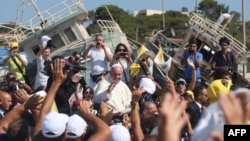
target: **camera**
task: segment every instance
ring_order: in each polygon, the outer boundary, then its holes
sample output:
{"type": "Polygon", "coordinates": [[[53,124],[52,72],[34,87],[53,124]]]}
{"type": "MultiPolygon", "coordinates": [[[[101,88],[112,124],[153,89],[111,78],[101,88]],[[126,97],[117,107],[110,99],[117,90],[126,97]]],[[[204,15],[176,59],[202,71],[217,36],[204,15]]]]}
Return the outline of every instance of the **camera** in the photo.
{"type": "Polygon", "coordinates": [[[126,52],[122,52],[121,54],[120,52],[120,56],[124,56],[123,57],[127,55],[127,53],[126,52]]]}
{"type": "MultiPolygon", "coordinates": [[[[52,74],[51,65],[51,63],[52,65],[54,60],[59,58],[60,59],[64,59],[64,57],[60,56],[56,56],[51,59],[53,60],[48,60],[44,61],[44,71],[43,73],[48,76],[51,76],[52,74]]],[[[68,70],[72,73],[74,74],[80,71],[81,70],[86,70],[86,68],[78,65],[74,65],[66,64],[65,65],[63,69],[64,71],[68,70]]]]}
{"type": "Polygon", "coordinates": [[[112,119],[114,123],[117,123],[122,122],[123,118],[123,115],[114,115],[112,119]]]}
{"type": "Polygon", "coordinates": [[[225,69],[231,74],[233,74],[233,67],[231,65],[227,65],[226,67],[225,65],[225,69]]]}
{"type": "Polygon", "coordinates": [[[189,53],[191,54],[195,53],[195,51],[191,46],[188,50],[189,53]]]}
{"type": "Polygon", "coordinates": [[[98,42],[95,44],[98,46],[101,44],[98,42]]]}

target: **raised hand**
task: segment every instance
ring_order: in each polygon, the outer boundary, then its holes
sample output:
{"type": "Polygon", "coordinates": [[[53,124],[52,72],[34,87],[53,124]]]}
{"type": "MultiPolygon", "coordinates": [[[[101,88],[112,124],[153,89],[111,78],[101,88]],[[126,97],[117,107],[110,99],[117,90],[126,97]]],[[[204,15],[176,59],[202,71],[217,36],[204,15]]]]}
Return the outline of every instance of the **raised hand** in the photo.
{"type": "Polygon", "coordinates": [[[16,97],[17,102],[21,104],[25,102],[29,99],[29,95],[27,93],[24,89],[21,89],[17,90],[14,94],[15,99],[16,97]]]}
{"type": "Polygon", "coordinates": [[[81,76],[77,74],[76,74],[72,76],[72,82],[74,83],[78,83],[81,78],[81,76]]]}
{"type": "Polygon", "coordinates": [[[224,114],[225,119],[227,124],[242,124],[246,123],[243,111],[243,108],[240,99],[236,98],[234,94],[233,93],[229,93],[231,94],[224,96],[222,94],[219,100],[219,103],[224,114]]]}
{"type": "Polygon", "coordinates": [[[56,59],[55,61],[54,59],[53,66],[51,63],[51,67],[53,74],[53,81],[58,83],[61,84],[66,80],[68,73],[68,71],[64,73],[63,70],[65,60],[63,59],[56,59]]]}
{"type": "Polygon", "coordinates": [[[171,92],[169,93],[175,95],[177,94],[175,89],[175,85],[173,81],[167,76],[164,77],[165,80],[167,91],[171,92]]]}
{"type": "Polygon", "coordinates": [[[42,103],[42,101],[41,101],[43,97],[39,95],[34,95],[30,97],[25,104],[26,109],[35,109],[38,105],[42,103]]]}
{"type": "Polygon", "coordinates": [[[142,86],[141,88],[133,90],[132,95],[132,101],[134,102],[138,102],[141,97],[143,92],[144,92],[144,88],[142,86]]]}
{"type": "Polygon", "coordinates": [[[195,69],[195,66],[191,59],[188,58],[187,60],[187,64],[191,67],[193,68],[191,69],[195,69]]]}
{"type": "Polygon", "coordinates": [[[167,93],[166,92],[165,97],[159,110],[160,124],[159,129],[159,133],[158,140],[161,141],[170,141],[179,140],[181,130],[184,126],[186,123],[186,118],[182,116],[182,114],[186,107],[186,103],[183,101],[182,100],[180,104],[178,101],[178,97],[177,95],[173,95],[169,93],[167,93]]]}
{"type": "Polygon", "coordinates": [[[84,101],[81,101],[78,107],[78,111],[80,112],[82,116],[85,116],[93,113],[91,113],[91,108],[89,107],[91,107],[88,101],[82,100],[84,101]]]}

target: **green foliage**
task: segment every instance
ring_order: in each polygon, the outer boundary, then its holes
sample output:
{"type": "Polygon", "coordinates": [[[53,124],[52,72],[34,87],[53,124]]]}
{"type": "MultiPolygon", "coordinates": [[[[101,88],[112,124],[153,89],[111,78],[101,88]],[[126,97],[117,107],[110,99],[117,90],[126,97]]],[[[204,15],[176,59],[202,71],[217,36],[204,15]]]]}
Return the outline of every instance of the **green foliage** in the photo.
{"type": "MultiPolygon", "coordinates": [[[[138,41],[143,42],[145,37],[146,36],[150,35],[153,29],[158,29],[158,30],[162,29],[163,25],[163,22],[162,15],[153,15],[149,16],[141,15],[135,17],[129,14],[129,13],[118,7],[113,5],[108,5],[107,7],[112,14],[113,18],[119,25],[122,30],[127,36],[131,38],[136,39],[136,31],[138,31],[138,41]]],[[[172,28],[176,29],[176,34],[180,36],[183,36],[184,23],[188,21],[188,17],[184,15],[177,11],[170,11],[165,13],[165,22],[166,28],[172,28]]],[[[97,32],[95,31],[99,31],[97,27],[96,20],[99,19],[107,20],[111,20],[111,18],[105,7],[100,7],[95,11],[95,15],[91,12],[90,20],[91,18],[93,20],[93,24],[92,24],[86,29],[91,33],[89,34],[93,34],[97,32]],[[94,18],[93,15],[95,16],[94,18]]]]}

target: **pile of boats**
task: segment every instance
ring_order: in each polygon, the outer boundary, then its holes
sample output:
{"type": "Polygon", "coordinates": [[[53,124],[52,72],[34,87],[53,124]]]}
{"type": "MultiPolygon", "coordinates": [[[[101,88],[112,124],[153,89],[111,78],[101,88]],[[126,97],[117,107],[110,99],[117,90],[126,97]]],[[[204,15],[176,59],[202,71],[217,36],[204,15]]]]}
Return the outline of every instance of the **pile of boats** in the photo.
{"type": "MultiPolygon", "coordinates": [[[[35,16],[30,18],[29,20],[21,21],[17,21],[15,26],[7,34],[13,36],[3,37],[0,39],[8,41],[14,39],[18,41],[21,49],[26,53],[30,60],[27,70],[28,75],[32,78],[35,78],[36,62],[36,55],[41,47],[39,40],[43,35],[47,35],[51,37],[56,48],[52,48],[52,56],[57,55],[69,56],[72,52],[77,51],[83,52],[90,44],[93,40],[94,35],[89,35],[83,23],[88,20],[88,14],[82,1],[83,0],[63,0],[51,7],[43,11],[39,11],[39,6],[32,0],[21,3],[26,6],[18,6],[22,12],[28,6],[34,7],[36,11],[35,16]]],[[[156,40],[161,40],[163,47],[164,60],[168,66],[164,66],[168,69],[160,67],[156,62],[154,68],[154,74],[155,80],[159,81],[159,84],[163,84],[163,75],[167,75],[174,80],[181,77],[184,77],[184,69],[182,65],[180,65],[180,55],[184,50],[190,38],[196,37],[201,43],[197,50],[202,53],[204,57],[204,63],[202,67],[202,79],[205,84],[209,84],[212,80],[211,74],[212,74],[210,63],[214,53],[220,49],[218,42],[221,36],[225,36],[231,40],[231,50],[239,60],[240,75],[243,76],[243,72],[247,71],[245,66],[246,62],[245,54],[247,50],[247,47],[224,30],[227,25],[221,25],[222,20],[228,20],[227,24],[229,23],[233,15],[223,15],[215,22],[203,18],[197,14],[191,13],[189,21],[189,29],[181,44],[163,34],[164,30],[155,31],[149,36],[145,37],[145,46],[156,54],[159,52],[159,47],[155,43],[156,40]],[[170,70],[167,72],[164,70],[170,70]]],[[[127,45],[131,53],[138,53],[138,50],[141,45],[126,37],[126,35],[115,21],[103,20],[96,20],[102,32],[101,33],[104,37],[106,46],[110,47],[112,52],[114,52],[116,45],[121,42],[127,45]]],[[[243,84],[248,84],[247,79],[243,77],[238,81],[243,84]]],[[[89,65],[88,60],[82,60],[82,64],[89,68],[89,65]]],[[[84,72],[86,80],[89,80],[89,69],[84,72]]],[[[5,74],[0,74],[2,76],[5,74]]]]}

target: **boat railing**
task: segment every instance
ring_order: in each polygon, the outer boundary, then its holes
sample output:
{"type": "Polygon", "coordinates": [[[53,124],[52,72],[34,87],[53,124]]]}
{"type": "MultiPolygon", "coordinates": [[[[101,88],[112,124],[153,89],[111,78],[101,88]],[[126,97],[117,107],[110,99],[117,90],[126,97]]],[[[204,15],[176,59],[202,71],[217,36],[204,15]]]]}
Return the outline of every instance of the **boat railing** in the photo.
{"type": "Polygon", "coordinates": [[[16,30],[15,35],[19,41],[23,41],[22,40],[27,38],[30,34],[30,33],[34,33],[38,30],[40,30],[57,22],[66,17],[75,13],[79,12],[79,10],[82,10],[82,12],[86,12],[85,8],[83,4],[82,0],[63,0],[63,1],[49,8],[37,15],[33,17],[25,22],[20,22],[17,26],[16,28],[20,30],[16,30]]]}
{"type": "Polygon", "coordinates": [[[118,33],[122,33],[122,31],[118,24],[114,21],[104,20],[97,20],[97,22],[99,26],[100,27],[102,32],[106,31],[109,32],[114,33],[114,32],[118,33]]]}
{"type": "Polygon", "coordinates": [[[244,59],[244,55],[246,51],[247,47],[242,43],[226,32],[224,31],[225,27],[226,26],[219,25],[219,24],[208,19],[204,19],[196,14],[194,13],[193,13],[190,18],[189,23],[190,24],[192,29],[196,31],[198,34],[202,34],[206,39],[211,41],[213,44],[218,45],[218,41],[220,38],[225,36],[226,37],[230,40],[230,43],[232,51],[236,56],[236,57],[240,59],[244,59]]]}

